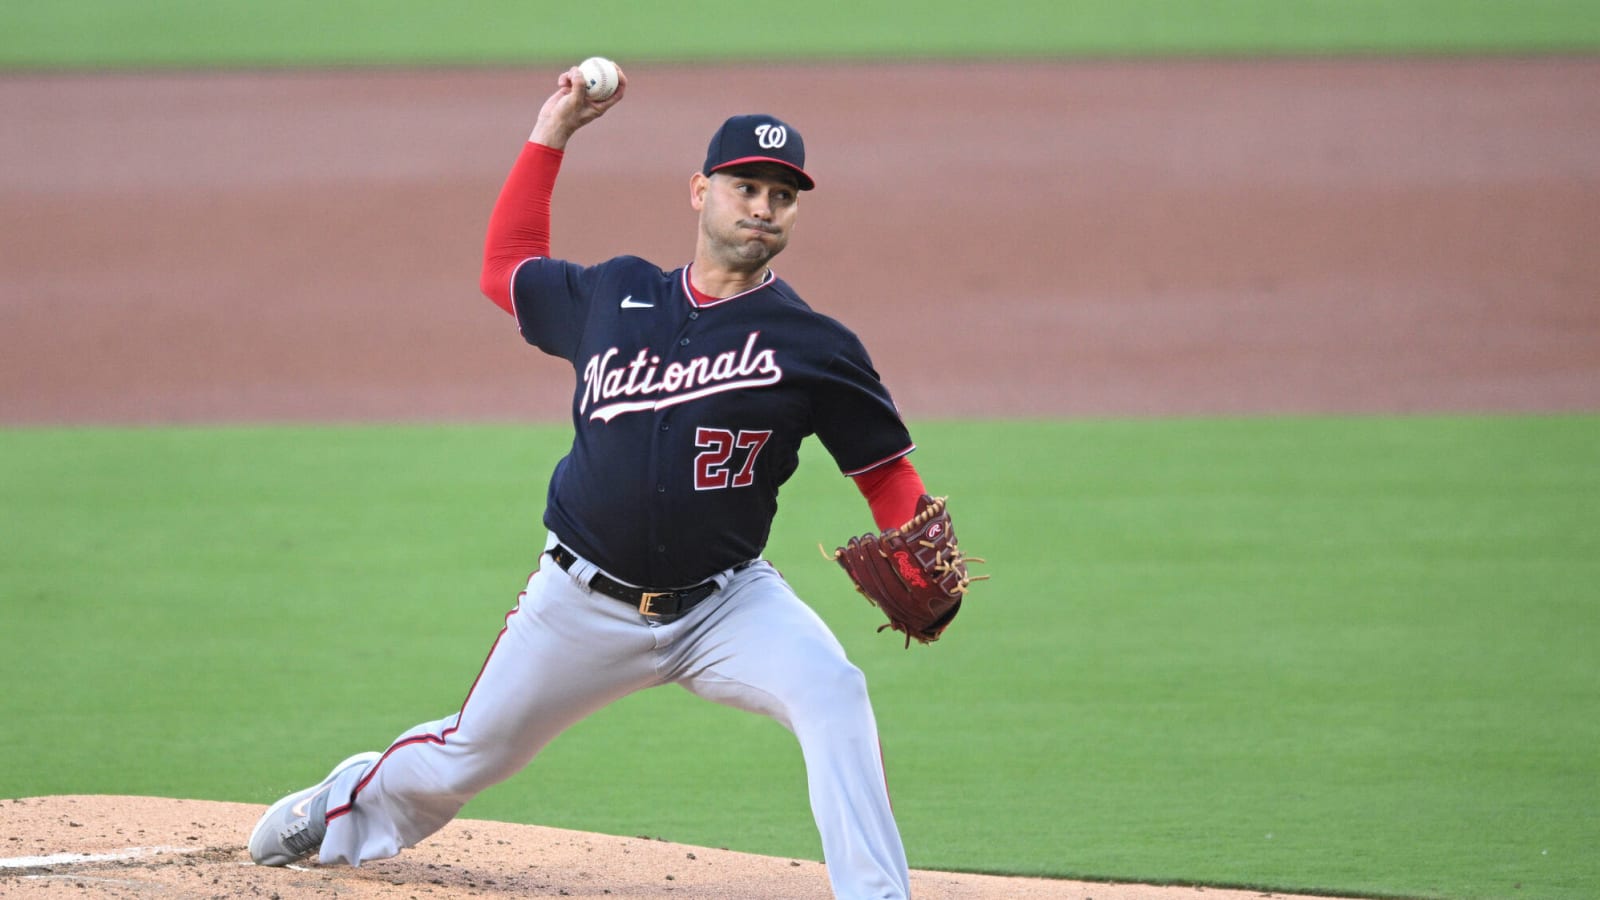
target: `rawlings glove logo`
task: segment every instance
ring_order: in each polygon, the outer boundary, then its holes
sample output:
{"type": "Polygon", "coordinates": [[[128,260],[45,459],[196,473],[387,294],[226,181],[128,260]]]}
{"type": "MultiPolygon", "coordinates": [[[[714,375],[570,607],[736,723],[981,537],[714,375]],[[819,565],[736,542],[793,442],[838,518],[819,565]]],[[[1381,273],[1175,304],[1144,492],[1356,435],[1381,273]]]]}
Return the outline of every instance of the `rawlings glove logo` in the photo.
{"type": "Polygon", "coordinates": [[[924,588],[929,584],[924,577],[921,567],[912,559],[910,553],[904,550],[894,552],[892,557],[898,574],[906,581],[915,587],[924,588]]]}

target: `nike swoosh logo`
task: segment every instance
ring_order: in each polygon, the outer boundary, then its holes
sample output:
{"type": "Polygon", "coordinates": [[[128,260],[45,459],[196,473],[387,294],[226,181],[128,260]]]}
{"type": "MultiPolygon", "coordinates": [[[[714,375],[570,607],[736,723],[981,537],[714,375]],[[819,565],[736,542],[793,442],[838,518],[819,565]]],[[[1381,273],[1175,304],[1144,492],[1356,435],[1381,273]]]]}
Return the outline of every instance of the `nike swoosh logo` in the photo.
{"type": "Polygon", "coordinates": [[[642,302],[634,301],[631,294],[621,300],[620,308],[625,309],[630,309],[653,308],[654,304],[642,302]]]}
{"type": "Polygon", "coordinates": [[[294,817],[299,818],[308,816],[309,812],[309,805],[314,799],[330,790],[333,785],[329,784],[322,787],[318,790],[299,801],[292,806],[290,812],[294,817]]]}

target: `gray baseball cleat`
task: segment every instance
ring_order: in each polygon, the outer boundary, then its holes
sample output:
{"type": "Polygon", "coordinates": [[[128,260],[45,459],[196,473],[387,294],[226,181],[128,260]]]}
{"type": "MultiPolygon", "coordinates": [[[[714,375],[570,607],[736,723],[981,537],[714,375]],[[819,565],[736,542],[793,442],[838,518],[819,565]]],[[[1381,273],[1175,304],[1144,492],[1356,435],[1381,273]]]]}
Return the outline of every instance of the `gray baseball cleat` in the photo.
{"type": "Polygon", "coordinates": [[[352,756],[339,763],[324,780],[313,786],[284,797],[267,809],[252,831],[248,844],[250,855],[256,864],[266,866],[282,866],[305,858],[318,850],[327,830],[326,814],[329,792],[333,783],[339,776],[352,767],[368,765],[381,757],[381,753],[369,751],[352,756]]]}

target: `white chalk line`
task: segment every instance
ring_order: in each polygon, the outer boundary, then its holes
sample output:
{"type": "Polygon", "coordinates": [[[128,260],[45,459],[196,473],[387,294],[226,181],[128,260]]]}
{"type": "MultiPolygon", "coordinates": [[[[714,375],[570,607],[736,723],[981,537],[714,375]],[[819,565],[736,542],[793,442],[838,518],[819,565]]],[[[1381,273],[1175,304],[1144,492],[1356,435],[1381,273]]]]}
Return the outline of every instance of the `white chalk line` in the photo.
{"type": "Polygon", "coordinates": [[[134,880],[87,876],[79,874],[49,874],[47,875],[27,875],[21,876],[23,881],[38,882],[60,882],[81,885],[91,884],[105,886],[142,889],[148,887],[149,883],[134,880]]]}
{"type": "Polygon", "coordinates": [[[180,854],[199,852],[201,848],[155,847],[133,847],[118,851],[103,853],[62,853],[43,856],[0,858],[0,869],[45,867],[129,860],[169,853],[180,854]]]}

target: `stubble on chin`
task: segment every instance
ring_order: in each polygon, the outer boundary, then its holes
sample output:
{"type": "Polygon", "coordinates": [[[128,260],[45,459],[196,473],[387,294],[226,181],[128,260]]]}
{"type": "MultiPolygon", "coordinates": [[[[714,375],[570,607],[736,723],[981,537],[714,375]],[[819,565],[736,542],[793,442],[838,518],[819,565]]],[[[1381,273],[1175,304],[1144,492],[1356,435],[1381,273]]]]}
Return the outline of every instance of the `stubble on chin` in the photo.
{"type": "Polygon", "coordinates": [[[787,241],[782,239],[772,240],[749,236],[740,235],[733,237],[727,237],[713,242],[723,251],[720,255],[731,263],[737,263],[752,267],[764,265],[785,248],[787,241]]]}
{"type": "Polygon", "coordinates": [[[763,264],[775,257],[781,248],[781,245],[776,246],[757,240],[750,240],[737,247],[738,258],[746,262],[763,264]]]}

